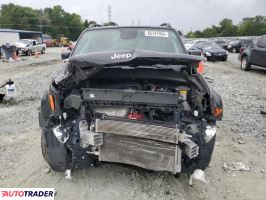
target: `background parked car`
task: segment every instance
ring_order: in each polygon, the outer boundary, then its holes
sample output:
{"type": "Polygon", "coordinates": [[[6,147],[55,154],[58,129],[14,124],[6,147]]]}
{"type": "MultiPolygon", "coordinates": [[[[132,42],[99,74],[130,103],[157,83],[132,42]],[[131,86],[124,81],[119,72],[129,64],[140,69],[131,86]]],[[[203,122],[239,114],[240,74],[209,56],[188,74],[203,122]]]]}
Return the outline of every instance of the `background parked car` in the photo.
{"type": "Polygon", "coordinates": [[[241,69],[247,71],[251,69],[251,65],[255,65],[259,66],[264,67],[266,68],[266,35],[262,36],[261,36],[257,43],[253,46],[248,47],[240,53],[239,58],[241,62],[241,69]]]}
{"type": "Polygon", "coordinates": [[[184,39],[183,42],[186,49],[186,50],[190,50],[191,48],[192,47],[197,44],[202,42],[206,42],[210,40],[206,39],[200,39],[194,40],[188,39],[184,39]]]}
{"type": "Polygon", "coordinates": [[[206,60],[215,60],[226,61],[227,59],[228,53],[227,51],[223,49],[218,45],[214,42],[200,42],[196,44],[190,49],[197,50],[201,50],[203,55],[208,59],[206,60]]]}
{"type": "Polygon", "coordinates": [[[226,49],[228,44],[227,43],[226,41],[222,40],[218,40],[214,41],[215,43],[221,47],[221,48],[226,49]]]}
{"type": "Polygon", "coordinates": [[[44,43],[40,43],[36,40],[27,39],[23,39],[18,42],[15,43],[15,44],[17,48],[17,54],[19,53],[25,55],[31,56],[32,55],[36,52],[43,54],[45,53],[46,48],[46,44],[44,43]]]}
{"type": "Polygon", "coordinates": [[[183,42],[186,49],[187,50],[188,50],[194,45],[195,41],[195,40],[188,39],[184,39],[183,42]]]}
{"type": "Polygon", "coordinates": [[[46,45],[46,47],[53,47],[53,44],[51,36],[47,34],[42,34],[43,41],[46,45]]]}
{"type": "Polygon", "coordinates": [[[241,39],[239,40],[234,40],[230,42],[229,43],[227,47],[227,50],[230,52],[235,53],[240,52],[240,48],[243,47],[248,47],[254,45],[253,41],[250,39],[241,39]]]}
{"type": "Polygon", "coordinates": [[[210,40],[206,39],[197,39],[199,40],[195,40],[195,42],[193,46],[201,43],[208,42],[210,40]]]}

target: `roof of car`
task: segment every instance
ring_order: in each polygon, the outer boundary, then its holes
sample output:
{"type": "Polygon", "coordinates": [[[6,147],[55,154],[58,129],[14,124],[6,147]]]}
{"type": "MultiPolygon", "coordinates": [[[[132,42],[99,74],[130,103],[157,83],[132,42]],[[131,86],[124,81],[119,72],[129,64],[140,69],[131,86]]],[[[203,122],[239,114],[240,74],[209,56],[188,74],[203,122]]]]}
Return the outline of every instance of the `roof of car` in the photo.
{"type": "Polygon", "coordinates": [[[212,44],[216,42],[210,41],[202,41],[204,42],[200,42],[199,45],[208,44],[212,44]]]}
{"type": "Polygon", "coordinates": [[[36,31],[32,31],[22,30],[8,29],[4,29],[0,28],[0,32],[6,32],[21,33],[35,33],[42,34],[42,32],[36,31]]]}
{"type": "Polygon", "coordinates": [[[88,28],[85,30],[91,30],[106,29],[112,29],[127,28],[143,28],[158,29],[159,29],[176,30],[171,27],[163,26],[98,26],[96,27],[88,28]]]}
{"type": "Polygon", "coordinates": [[[28,41],[35,41],[37,40],[31,39],[21,39],[19,40],[28,41]]]}

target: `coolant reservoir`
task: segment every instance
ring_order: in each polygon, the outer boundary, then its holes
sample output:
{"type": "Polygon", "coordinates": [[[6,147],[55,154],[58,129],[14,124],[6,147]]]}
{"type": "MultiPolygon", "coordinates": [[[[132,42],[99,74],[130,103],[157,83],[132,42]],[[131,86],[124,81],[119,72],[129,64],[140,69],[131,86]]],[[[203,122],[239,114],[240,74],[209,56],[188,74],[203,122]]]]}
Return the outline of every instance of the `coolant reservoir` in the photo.
{"type": "Polygon", "coordinates": [[[186,90],[180,90],[180,94],[182,97],[183,101],[186,101],[187,99],[187,95],[188,91],[186,90]]]}
{"type": "Polygon", "coordinates": [[[186,86],[180,86],[175,88],[177,89],[175,90],[179,91],[180,96],[182,96],[182,100],[185,101],[187,100],[187,96],[190,90],[190,88],[186,86]]]}
{"type": "Polygon", "coordinates": [[[12,84],[8,84],[4,87],[6,87],[6,96],[9,97],[14,97],[16,94],[15,84],[13,82],[12,84]]]}
{"type": "Polygon", "coordinates": [[[182,96],[183,103],[182,101],[183,108],[184,110],[189,111],[191,110],[191,108],[187,100],[187,97],[190,90],[191,89],[185,86],[179,86],[181,87],[177,87],[176,90],[179,91],[180,96],[182,96]]]}

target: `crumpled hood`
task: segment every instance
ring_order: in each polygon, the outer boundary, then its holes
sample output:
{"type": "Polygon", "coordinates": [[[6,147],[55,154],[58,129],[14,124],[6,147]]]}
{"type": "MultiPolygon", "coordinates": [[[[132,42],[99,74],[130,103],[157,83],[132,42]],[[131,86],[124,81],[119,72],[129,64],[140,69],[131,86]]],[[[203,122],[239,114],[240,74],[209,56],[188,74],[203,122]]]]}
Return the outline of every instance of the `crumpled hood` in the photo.
{"type": "Polygon", "coordinates": [[[82,68],[89,66],[116,66],[114,65],[123,66],[150,66],[158,64],[167,65],[185,65],[189,67],[197,68],[199,61],[207,61],[204,57],[186,54],[164,53],[153,51],[134,50],[132,51],[122,51],[94,53],[90,53],[85,55],[81,55],[73,56],[69,58],[69,63],[73,66],[77,67],[82,68]]]}
{"type": "Polygon", "coordinates": [[[71,56],[68,61],[54,77],[54,81],[57,86],[69,88],[73,85],[92,76],[96,73],[102,69],[106,67],[117,66],[128,66],[133,67],[142,66],[165,65],[182,65],[186,66],[191,69],[194,68],[196,69],[198,67],[198,63],[202,61],[206,61],[206,58],[201,56],[197,56],[186,54],[160,53],[153,51],[137,51],[122,51],[94,53],[90,53],[85,55],[71,56]]]}

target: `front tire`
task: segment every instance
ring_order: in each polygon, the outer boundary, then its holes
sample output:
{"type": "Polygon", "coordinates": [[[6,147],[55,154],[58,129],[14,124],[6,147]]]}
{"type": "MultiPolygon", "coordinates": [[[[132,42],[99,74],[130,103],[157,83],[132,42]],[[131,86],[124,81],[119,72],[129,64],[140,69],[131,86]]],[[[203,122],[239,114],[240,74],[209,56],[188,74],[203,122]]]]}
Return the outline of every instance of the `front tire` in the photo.
{"type": "Polygon", "coordinates": [[[42,48],[41,53],[41,54],[45,54],[45,48],[42,48]]]}
{"type": "Polygon", "coordinates": [[[27,54],[28,56],[32,56],[33,54],[31,50],[28,50],[27,54]]]}
{"type": "Polygon", "coordinates": [[[241,69],[245,71],[247,71],[251,70],[251,65],[248,63],[247,56],[243,56],[241,59],[241,69]]]}
{"type": "Polygon", "coordinates": [[[215,144],[216,138],[216,134],[209,142],[202,144],[202,147],[201,145],[198,161],[199,169],[205,170],[209,165],[211,161],[212,156],[215,144]]]}
{"type": "Polygon", "coordinates": [[[64,144],[60,143],[54,135],[53,131],[50,129],[44,129],[42,130],[41,141],[41,147],[42,153],[44,160],[48,163],[52,170],[57,171],[65,171],[68,167],[68,155],[64,144]]]}

